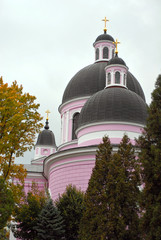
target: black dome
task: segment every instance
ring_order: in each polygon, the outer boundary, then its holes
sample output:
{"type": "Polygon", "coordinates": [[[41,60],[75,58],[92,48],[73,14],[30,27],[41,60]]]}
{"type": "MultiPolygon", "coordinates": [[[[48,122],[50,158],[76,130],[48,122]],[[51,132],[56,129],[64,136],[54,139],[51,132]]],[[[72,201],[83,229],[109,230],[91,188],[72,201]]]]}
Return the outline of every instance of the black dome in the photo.
{"type": "Polygon", "coordinates": [[[48,120],[47,118],[46,123],[46,124],[44,128],[46,128],[41,132],[39,133],[36,145],[44,145],[56,147],[55,138],[53,133],[50,129],[49,131],[48,120]]]}
{"type": "Polygon", "coordinates": [[[105,85],[105,77],[106,79],[105,72],[105,67],[107,66],[107,62],[99,62],[89,65],[82,69],[77,73],[75,75],[70,81],[67,86],[64,92],[62,103],[75,98],[86,96],[90,96],[94,94],[96,92],[100,90],[104,89],[105,85]]]}
{"type": "Polygon", "coordinates": [[[104,121],[129,122],[141,124],[145,124],[146,123],[147,113],[147,106],[143,99],[135,93],[127,89],[123,88],[120,88],[114,87],[112,88],[108,88],[98,92],[91,97],[86,103],[82,109],[82,110],[79,117],[79,127],[91,123],[95,123],[104,121]]]}
{"type": "Polygon", "coordinates": [[[46,145],[56,147],[54,134],[53,133],[51,130],[44,129],[43,131],[39,133],[36,145],[46,145]]]}
{"type": "MultiPolygon", "coordinates": [[[[106,78],[105,73],[105,67],[107,66],[107,62],[98,62],[87,66],[74,75],[75,76],[71,79],[66,88],[63,95],[62,103],[64,103],[70,100],[81,97],[90,96],[99,91],[105,88],[105,82],[106,78]]],[[[142,89],[139,83],[133,75],[129,72],[127,74],[127,86],[130,90],[135,92],[141,97],[145,100],[145,97],[142,89]]]]}
{"type": "Polygon", "coordinates": [[[120,58],[116,55],[111,59],[110,59],[107,65],[119,64],[122,65],[126,66],[126,64],[122,58],[120,58]]]}
{"type": "Polygon", "coordinates": [[[114,42],[114,41],[113,37],[107,34],[102,34],[98,36],[95,41],[96,42],[104,40],[106,40],[114,42]]]}
{"type": "Polygon", "coordinates": [[[141,87],[139,82],[138,81],[133,75],[132,73],[128,71],[127,76],[127,88],[132,91],[136,93],[145,101],[145,96],[143,91],[141,87]]]}

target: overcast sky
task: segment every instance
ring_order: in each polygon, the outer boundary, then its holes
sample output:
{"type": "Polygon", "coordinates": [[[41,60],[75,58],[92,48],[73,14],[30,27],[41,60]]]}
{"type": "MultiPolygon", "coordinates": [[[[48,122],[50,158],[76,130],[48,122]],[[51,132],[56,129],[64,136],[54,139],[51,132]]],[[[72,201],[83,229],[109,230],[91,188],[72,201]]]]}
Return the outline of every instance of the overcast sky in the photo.
{"type": "MultiPolygon", "coordinates": [[[[55,134],[57,146],[60,142],[60,117],[58,112],[58,108],[61,103],[63,93],[67,84],[76,72],[82,68],[94,62],[94,52],[93,43],[98,35],[103,33],[104,24],[101,20],[106,16],[110,20],[107,25],[108,33],[115,39],[117,38],[121,43],[118,48],[120,57],[123,58],[130,70],[140,83],[144,91],[148,105],[151,100],[151,93],[154,88],[154,84],[157,77],[161,72],[161,0],[58,0],[0,0],[0,75],[2,75],[5,82],[11,84],[14,80],[23,85],[24,91],[36,96],[37,102],[41,104],[39,111],[44,118],[43,123],[46,117],[45,112],[48,108],[51,112],[49,119],[50,128],[55,134]]],[[[24,158],[26,162],[30,162],[31,158],[31,154],[24,158]]]]}

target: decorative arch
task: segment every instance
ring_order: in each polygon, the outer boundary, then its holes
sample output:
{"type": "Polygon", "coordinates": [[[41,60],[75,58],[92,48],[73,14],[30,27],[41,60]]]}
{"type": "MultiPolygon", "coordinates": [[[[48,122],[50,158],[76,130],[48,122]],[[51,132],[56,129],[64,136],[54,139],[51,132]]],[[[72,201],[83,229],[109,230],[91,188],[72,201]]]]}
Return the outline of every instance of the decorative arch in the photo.
{"type": "Polygon", "coordinates": [[[112,59],[114,56],[114,49],[112,49],[112,59]]]}
{"type": "Polygon", "coordinates": [[[72,140],[77,139],[76,133],[75,132],[78,127],[78,122],[80,113],[79,112],[75,112],[77,113],[74,113],[73,117],[72,126],[72,140]]]}
{"type": "Polygon", "coordinates": [[[115,84],[120,84],[120,72],[118,71],[116,72],[115,73],[115,84]]]}
{"type": "Polygon", "coordinates": [[[107,79],[108,77],[107,81],[107,84],[110,85],[111,83],[111,73],[108,73],[107,79]]]}
{"type": "Polygon", "coordinates": [[[97,48],[96,51],[96,60],[100,59],[99,58],[99,48],[97,48]]]}
{"type": "Polygon", "coordinates": [[[124,85],[126,85],[126,75],[124,73],[124,85]]]}
{"type": "Polygon", "coordinates": [[[103,50],[103,59],[108,59],[109,51],[108,47],[104,47],[103,50]]]}

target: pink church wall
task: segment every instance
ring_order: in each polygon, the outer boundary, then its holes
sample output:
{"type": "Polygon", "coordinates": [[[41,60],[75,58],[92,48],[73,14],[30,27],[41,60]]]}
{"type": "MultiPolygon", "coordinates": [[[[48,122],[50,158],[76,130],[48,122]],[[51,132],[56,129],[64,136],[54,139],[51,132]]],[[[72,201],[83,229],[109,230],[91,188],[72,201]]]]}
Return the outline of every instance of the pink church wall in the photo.
{"type": "Polygon", "coordinates": [[[72,130],[73,120],[73,116],[76,112],[80,112],[86,101],[87,101],[88,97],[84,99],[76,99],[71,102],[65,104],[61,106],[59,110],[62,118],[62,136],[61,143],[64,143],[72,140],[72,130]]]}
{"type": "Polygon", "coordinates": [[[75,108],[82,107],[85,103],[87,100],[88,99],[77,100],[76,98],[75,100],[64,105],[61,109],[61,114],[64,114],[64,112],[75,109],[75,108]]]}
{"type": "Polygon", "coordinates": [[[38,186],[38,188],[40,191],[45,190],[46,186],[47,188],[47,180],[43,178],[36,178],[32,177],[34,178],[27,178],[25,179],[24,190],[26,194],[31,190],[31,187],[33,182],[37,184],[38,186]]]}
{"type": "Polygon", "coordinates": [[[115,45],[113,43],[109,42],[108,43],[107,45],[107,42],[102,43],[101,41],[100,43],[96,43],[95,46],[95,48],[99,48],[100,46],[104,46],[102,47],[109,45],[107,46],[113,46],[111,47],[115,48],[115,45]]]}
{"type": "Polygon", "coordinates": [[[102,141],[102,137],[106,135],[110,137],[111,144],[119,144],[122,139],[123,135],[126,133],[129,137],[131,140],[131,142],[134,146],[135,144],[135,138],[137,138],[142,132],[143,128],[140,126],[131,125],[121,124],[102,124],[95,126],[89,126],[78,130],[78,146],[80,147],[84,146],[97,145],[102,141]]]}
{"type": "Polygon", "coordinates": [[[77,142],[73,144],[73,141],[70,141],[68,144],[64,145],[60,145],[59,150],[60,151],[67,150],[65,149],[70,149],[78,147],[78,146],[77,142]]]}
{"type": "Polygon", "coordinates": [[[71,184],[75,185],[83,191],[87,189],[89,179],[91,175],[91,173],[95,163],[95,155],[90,155],[88,156],[82,156],[73,158],[69,158],[52,164],[50,168],[49,179],[49,188],[51,193],[52,199],[55,199],[61,194],[65,191],[67,185],[71,184]]]}
{"type": "MultiPolygon", "coordinates": [[[[131,132],[142,133],[143,128],[139,126],[130,125],[120,124],[103,124],[105,125],[90,126],[85,128],[78,131],[78,138],[86,134],[91,132],[104,131],[104,130],[107,131],[115,130],[116,131],[122,131],[122,130],[131,132]]],[[[107,134],[108,136],[108,133],[107,134]]]]}

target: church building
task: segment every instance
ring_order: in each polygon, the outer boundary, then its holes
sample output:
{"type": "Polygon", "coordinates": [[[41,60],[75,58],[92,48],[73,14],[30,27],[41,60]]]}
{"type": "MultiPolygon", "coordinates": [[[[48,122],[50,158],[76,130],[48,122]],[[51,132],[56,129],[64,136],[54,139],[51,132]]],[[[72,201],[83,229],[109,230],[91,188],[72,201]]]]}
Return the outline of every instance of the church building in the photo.
{"type": "Polygon", "coordinates": [[[99,35],[93,44],[95,55],[95,59],[93,63],[85,67],[75,74],[66,87],[63,94],[62,101],[58,109],[61,116],[61,143],[59,147],[56,144],[54,133],[49,129],[48,114],[43,131],[39,135],[35,147],[35,154],[31,164],[24,165],[27,170],[27,176],[25,180],[25,190],[28,191],[33,181],[37,183],[40,189],[48,188],[52,198],[54,200],[65,191],[66,186],[70,184],[76,185],[77,188],[85,191],[95,163],[95,157],[97,148],[105,135],[109,136],[114,152],[123,137],[126,133],[135,146],[135,139],[141,134],[146,122],[147,114],[147,108],[144,93],[138,81],[129,70],[128,66],[123,59],[119,57],[118,50],[118,44],[120,43],[107,33],[106,23],[107,19],[104,18],[105,25],[103,34],[99,35]]]}

